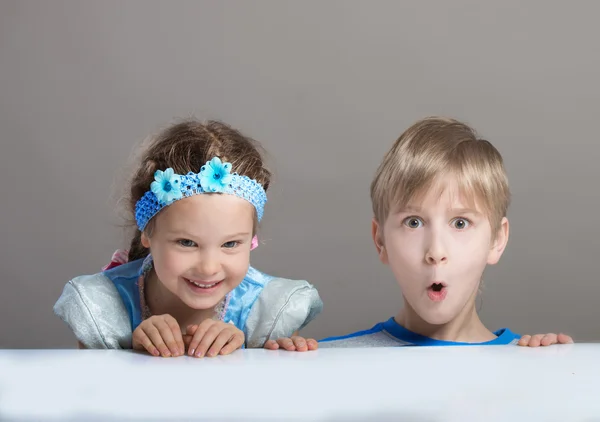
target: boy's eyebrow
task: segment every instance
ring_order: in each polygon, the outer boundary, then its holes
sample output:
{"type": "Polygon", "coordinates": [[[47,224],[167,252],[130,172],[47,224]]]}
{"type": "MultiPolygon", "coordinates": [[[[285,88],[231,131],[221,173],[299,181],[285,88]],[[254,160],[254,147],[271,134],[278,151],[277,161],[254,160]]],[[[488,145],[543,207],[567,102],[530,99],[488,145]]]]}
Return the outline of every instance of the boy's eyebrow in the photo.
{"type": "Polygon", "coordinates": [[[399,207],[396,211],[396,213],[411,212],[418,212],[422,211],[422,208],[418,206],[408,205],[407,205],[403,207],[399,207]]]}
{"type": "Polygon", "coordinates": [[[481,213],[473,209],[469,208],[456,208],[454,209],[449,209],[450,212],[458,214],[468,214],[481,215],[481,213]]]}
{"type": "MultiPolygon", "coordinates": [[[[447,210],[448,212],[456,214],[473,214],[478,216],[482,214],[481,213],[471,208],[452,208],[447,210]]],[[[419,206],[407,205],[407,206],[400,208],[396,211],[397,214],[402,213],[410,212],[414,212],[418,213],[423,211],[423,208],[419,206]]]]}

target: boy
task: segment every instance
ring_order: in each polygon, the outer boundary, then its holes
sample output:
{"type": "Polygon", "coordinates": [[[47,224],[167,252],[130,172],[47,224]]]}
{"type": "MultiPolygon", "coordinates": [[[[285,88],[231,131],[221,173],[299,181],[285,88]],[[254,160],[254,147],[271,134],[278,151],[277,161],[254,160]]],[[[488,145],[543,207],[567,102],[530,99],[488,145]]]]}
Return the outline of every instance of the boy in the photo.
{"type": "MultiPolygon", "coordinates": [[[[476,310],[475,301],[486,266],[497,264],[508,242],[509,225],[506,215],[510,200],[509,186],[501,155],[488,141],[478,138],[474,130],[465,124],[449,118],[431,117],[417,122],[402,134],[385,156],[371,185],[371,196],[373,209],[372,234],[379,260],[390,267],[402,291],[404,306],[397,315],[366,330],[340,337],[332,337],[319,341],[319,347],[358,347],[431,345],[461,345],[470,344],[487,345],[516,344],[533,347],[573,342],[569,336],[552,334],[521,337],[506,328],[492,332],[481,322],[476,310]]],[[[301,336],[267,343],[266,348],[276,349],[280,346],[287,350],[306,349],[304,340],[301,336]]]]}

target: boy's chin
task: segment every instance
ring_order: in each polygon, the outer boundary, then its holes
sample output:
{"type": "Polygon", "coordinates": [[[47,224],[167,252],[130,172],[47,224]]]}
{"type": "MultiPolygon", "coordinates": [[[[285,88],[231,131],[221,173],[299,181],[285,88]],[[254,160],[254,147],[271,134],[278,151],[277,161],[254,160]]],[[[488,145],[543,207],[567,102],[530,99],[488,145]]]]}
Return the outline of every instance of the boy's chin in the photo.
{"type": "Polygon", "coordinates": [[[435,326],[440,326],[445,325],[449,323],[456,318],[458,312],[444,311],[436,311],[432,312],[431,310],[424,310],[420,314],[420,318],[425,322],[430,325],[435,326]]]}
{"type": "Polygon", "coordinates": [[[452,319],[453,318],[449,317],[437,315],[431,316],[433,315],[421,315],[421,319],[426,323],[432,326],[441,326],[449,323],[452,319]]]}

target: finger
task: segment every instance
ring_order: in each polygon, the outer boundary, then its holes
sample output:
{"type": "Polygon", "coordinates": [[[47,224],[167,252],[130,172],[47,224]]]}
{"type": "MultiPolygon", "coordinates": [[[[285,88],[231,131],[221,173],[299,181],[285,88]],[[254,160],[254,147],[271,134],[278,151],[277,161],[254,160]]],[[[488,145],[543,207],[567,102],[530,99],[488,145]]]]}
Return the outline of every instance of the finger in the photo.
{"type": "Polygon", "coordinates": [[[311,338],[306,340],[308,349],[310,351],[319,349],[318,348],[318,342],[314,339],[311,338]]]}
{"type": "Polygon", "coordinates": [[[194,324],[192,325],[188,325],[186,329],[186,334],[192,336],[193,336],[195,332],[198,328],[199,325],[198,324],[194,324]]]}
{"type": "Polygon", "coordinates": [[[559,344],[573,344],[574,342],[574,341],[571,336],[569,336],[563,333],[559,333],[557,337],[557,340],[559,344]]]}
{"type": "Polygon", "coordinates": [[[183,335],[182,337],[186,348],[189,350],[189,346],[193,338],[193,336],[189,335],[185,334],[187,335],[183,335]]]}
{"type": "Polygon", "coordinates": [[[279,338],[281,339],[277,339],[277,343],[278,343],[280,347],[284,348],[286,350],[290,351],[294,351],[295,349],[295,347],[293,341],[289,338],[279,338]]]}
{"type": "Polygon", "coordinates": [[[172,316],[168,315],[165,319],[165,321],[169,327],[171,331],[173,338],[175,344],[176,350],[175,356],[180,356],[184,354],[184,346],[181,329],[177,321],[172,316]]]}
{"type": "Polygon", "coordinates": [[[267,349],[271,350],[275,350],[279,349],[279,344],[274,340],[269,340],[264,344],[264,348],[267,349]]]}
{"type": "Polygon", "coordinates": [[[171,328],[165,319],[158,319],[154,324],[158,330],[164,342],[169,349],[171,356],[178,356],[178,348],[171,328]]]}
{"type": "Polygon", "coordinates": [[[212,357],[218,355],[222,348],[233,338],[234,334],[231,329],[224,329],[218,334],[210,347],[207,352],[207,356],[212,357]]]}
{"type": "Polygon", "coordinates": [[[519,346],[525,346],[525,347],[529,345],[529,340],[530,342],[531,336],[529,335],[525,335],[523,336],[522,336],[518,343],[519,346]]]}
{"type": "Polygon", "coordinates": [[[145,332],[141,329],[136,329],[133,335],[133,339],[134,349],[139,350],[145,350],[149,353],[154,356],[159,356],[161,352],[159,352],[145,332]]]}
{"type": "Polygon", "coordinates": [[[211,346],[216,339],[221,333],[222,329],[218,324],[213,324],[205,333],[196,349],[196,354],[195,352],[196,357],[201,357],[205,356],[211,346]]]}
{"type": "MultiPolygon", "coordinates": [[[[234,334],[232,338],[221,350],[221,355],[224,355],[229,354],[240,348],[243,345],[245,338],[243,333],[238,331],[238,332],[234,334]]],[[[278,346],[276,342],[273,343],[278,346]]]]}
{"type": "Polygon", "coordinates": [[[171,354],[168,347],[166,346],[158,329],[154,324],[149,324],[143,329],[152,342],[155,347],[159,350],[161,356],[170,358],[171,354]]]}
{"type": "Polygon", "coordinates": [[[205,320],[204,322],[197,326],[192,339],[188,348],[188,356],[194,356],[201,341],[207,331],[211,326],[214,321],[209,320],[205,320]]]}
{"type": "Polygon", "coordinates": [[[549,346],[557,343],[557,335],[554,333],[549,333],[545,335],[544,335],[541,340],[541,345],[544,346],[549,346]]]}
{"type": "Polygon", "coordinates": [[[544,336],[544,334],[537,334],[533,336],[529,342],[529,347],[538,347],[541,345],[541,341],[544,336]]]}
{"type": "Polygon", "coordinates": [[[293,336],[291,339],[295,347],[296,351],[300,351],[300,352],[309,350],[306,344],[306,340],[302,337],[298,336],[293,336]]]}

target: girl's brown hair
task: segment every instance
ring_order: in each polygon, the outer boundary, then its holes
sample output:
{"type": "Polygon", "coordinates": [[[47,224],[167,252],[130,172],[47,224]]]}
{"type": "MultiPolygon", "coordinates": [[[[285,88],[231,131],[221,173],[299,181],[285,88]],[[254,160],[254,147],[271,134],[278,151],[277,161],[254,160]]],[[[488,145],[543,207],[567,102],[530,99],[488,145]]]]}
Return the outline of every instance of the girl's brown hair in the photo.
{"type": "MultiPolygon", "coordinates": [[[[222,122],[210,121],[204,123],[194,120],[186,120],[170,127],[159,133],[142,156],[140,164],[131,181],[131,185],[128,204],[129,212],[134,215],[136,202],[148,191],[153,180],[155,171],[171,168],[178,174],[185,174],[191,171],[197,173],[206,162],[215,157],[232,164],[232,171],[256,180],[267,192],[272,174],[265,167],[260,150],[260,146],[257,142],[222,122]]],[[[150,251],[141,245],[141,232],[137,229],[129,247],[128,257],[129,261],[146,257],[150,251]]],[[[154,218],[148,224],[145,230],[151,232],[154,218]]],[[[255,216],[255,227],[257,221],[255,216]]]]}

